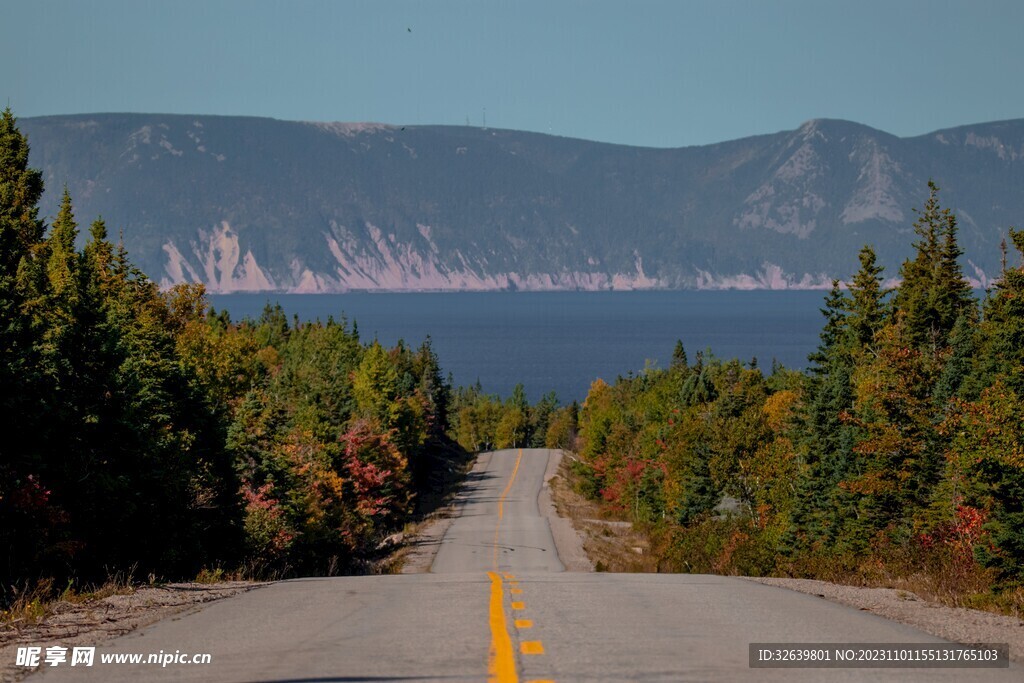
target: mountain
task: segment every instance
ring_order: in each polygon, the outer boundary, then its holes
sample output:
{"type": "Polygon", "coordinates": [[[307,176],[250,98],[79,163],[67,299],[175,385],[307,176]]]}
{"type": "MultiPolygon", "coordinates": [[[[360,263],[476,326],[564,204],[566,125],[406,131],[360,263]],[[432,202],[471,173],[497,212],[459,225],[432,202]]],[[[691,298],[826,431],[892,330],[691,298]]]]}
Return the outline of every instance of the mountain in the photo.
{"type": "Polygon", "coordinates": [[[674,288],[811,288],[851,275],[860,246],[871,242],[891,278],[912,249],[912,207],[923,206],[930,177],[942,188],[941,199],[960,219],[965,271],[982,286],[999,274],[1001,240],[1009,225],[1020,225],[1024,212],[1024,119],[966,126],[904,139],[845,120],[812,120],[795,130],[704,146],[672,149],[639,148],[524,132],[466,127],[294,122],[245,117],[124,114],[29,117],[18,122],[31,143],[31,164],[43,170],[47,186],[42,210],[52,217],[66,183],[82,224],[102,214],[113,234],[121,233],[134,262],[162,285],[201,280],[212,292],[281,291],[674,288]]]}

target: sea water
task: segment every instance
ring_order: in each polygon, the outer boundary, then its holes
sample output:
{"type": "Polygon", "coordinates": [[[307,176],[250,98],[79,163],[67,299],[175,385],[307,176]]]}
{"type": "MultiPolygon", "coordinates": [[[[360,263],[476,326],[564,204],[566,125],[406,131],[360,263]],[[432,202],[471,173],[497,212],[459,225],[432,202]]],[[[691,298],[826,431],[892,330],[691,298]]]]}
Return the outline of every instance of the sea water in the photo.
{"type": "Polygon", "coordinates": [[[531,401],[552,390],[563,403],[583,399],[591,382],[599,377],[611,383],[618,377],[642,371],[647,364],[667,368],[677,339],[682,340],[692,363],[697,351],[710,349],[717,357],[756,361],[767,372],[774,360],[796,370],[807,366],[807,355],[816,348],[823,318],[820,312],[826,292],[818,291],[727,291],[539,292],[391,293],[353,293],[326,295],[238,294],[211,296],[214,307],[228,310],[233,318],[258,317],[267,303],[280,303],[290,321],[294,315],[303,321],[347,318],[350,325],[355,322],[364,342],[375,338],[389,346],[401,341],[416,347],[429,335],[445,372],[451,372],[456,384],[470,384],[479,380],[486,392],[507,396],[515,384],[523,382],[531,401]]]}

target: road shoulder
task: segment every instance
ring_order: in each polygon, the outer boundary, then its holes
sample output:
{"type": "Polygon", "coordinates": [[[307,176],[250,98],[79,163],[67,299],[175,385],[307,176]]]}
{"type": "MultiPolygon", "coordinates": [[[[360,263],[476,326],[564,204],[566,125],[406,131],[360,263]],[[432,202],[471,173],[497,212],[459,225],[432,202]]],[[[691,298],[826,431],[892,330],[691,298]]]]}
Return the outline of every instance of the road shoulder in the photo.
{"type": "Polygon", "coordinates": [[[30,623],[6,625],[0,631],[0,681],[6,683],[19,680],[34,670],[16,666],[17,647],[52,647],[97,646],[170,616],[195,610],[211,602],[236,595],[267,584],[255,582],[230,581],[210,584],[182,583],[136,587],[127,592],[76,602],[61,601],[52,606],[52,613],[41,619],[30,623]]]}
{"type": "Polygon", "coordinates": [[[895,589],[848,586],[810,579],[739,577],[747,580],[812,595],[886,618],[915,628],[935,636],[959,643],[1008,643],[1011,660],[1024,663],[1024,622],[1019,618],[966,608],[952,607],[923,599],[909,591],[895,589]]]}
{"type": "Polygon", "coordinates": [[[540,514],[547,518],[559,557],[567,572],[594,572],[594,565],[584,549],[583,539],[574,526],[571,518],[559,514],[553,499],[552,487],[557,484],[556,479],[561,480],[560,469],[564,453],[559,450],[551,451],[544,477],[544,481],[538,499],[540,514]]]}

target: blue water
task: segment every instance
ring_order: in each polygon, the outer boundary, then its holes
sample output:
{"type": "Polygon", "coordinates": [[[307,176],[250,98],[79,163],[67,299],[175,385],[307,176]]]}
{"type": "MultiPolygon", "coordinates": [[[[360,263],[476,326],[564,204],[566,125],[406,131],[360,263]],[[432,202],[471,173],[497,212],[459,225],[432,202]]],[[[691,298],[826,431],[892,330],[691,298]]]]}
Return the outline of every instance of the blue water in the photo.
{"type": "Polygon", "coordinates": [[[816,346],[823,319],[819,311],[826,293],[814,291],[651,291],[643,292],[525,292],[296,295],[239,294],[211,296],[215,308],[228,310],[234,319],[259,315],[267,301],[280,302],[287,314],[305,320],[346,317],[357,322],[362,339],[393,345],[400,339],[417,346],[429,334],[445,372],[452,371],[456,384],[469,384],[479,380],[487,392],[508,396],[516,382],[523,382],[532,401],[554,389],[563,403],[584,398],[591,382],[598,376],[608,381],[643,369],[647,360],[667,368],[676,339],[682,339],[692,363],[696,351],[710,347],[718,357],[751,360],[754,356],[766,371],[774,358],[789,368],[804,368],[807,356],[816,346]]]}

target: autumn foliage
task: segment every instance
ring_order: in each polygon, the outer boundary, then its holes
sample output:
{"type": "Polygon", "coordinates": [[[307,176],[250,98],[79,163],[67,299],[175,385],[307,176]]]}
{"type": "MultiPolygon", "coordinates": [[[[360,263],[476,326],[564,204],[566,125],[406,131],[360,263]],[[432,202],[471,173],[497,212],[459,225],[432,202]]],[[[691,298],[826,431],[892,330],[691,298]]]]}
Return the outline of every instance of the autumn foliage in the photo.
{"type": "Polygon", "coordinates": [[[0,119],[0,424],[6,436],[0,444],[0,589],[38,582],[95,581],[117,571],[158,578],[191,578],[203,567],[246,568],[250,575],[366,571],[381,539],[402,525],[452,449],[446,435],[450,391],[428,339],[417,348],[363,343],[347,320],[305,323],[287,319],[280,307],[267,307],[259,318],[239,321],[211,308],[201,285],[183,285],[164,292],[133,266],[123,248],[109,239],[105,224],[97,219],[81,249],[71,197],[65,190],[59,214],[48,227],[38,216],[42,174],[28,167],[28,146],[9,110],[0,119]]]}
{"type": "MultiPolygon", "coordinates": [[[[825,300],[822,340],[805,374],[775,366],[766,376],[754,362],[721,361],[707,350],[690,363],[680,342],[668,369],[649,369],[611,385],[596,380],[579,412],[577,484],[581,491],[624,513],[659,539],[662,568],[686,571],[784,575],[895,583],[915,577],[926,589],[953,601],[973,601],[978,594],[1011,595],[1024,578],[1024,269],[1009,265],[979,305],[960,270],[955,215],[938,204],[938,188],[930,183],[928,199],[914,226],[916,255],[903,264],[900,287],[888,291],[870,246],[860,251],[860,269],[845,286],[837,282],[825,300]]],[[[1010,230],[1012,244],[1024,256],[1024,233],[1010,230]]]]}

